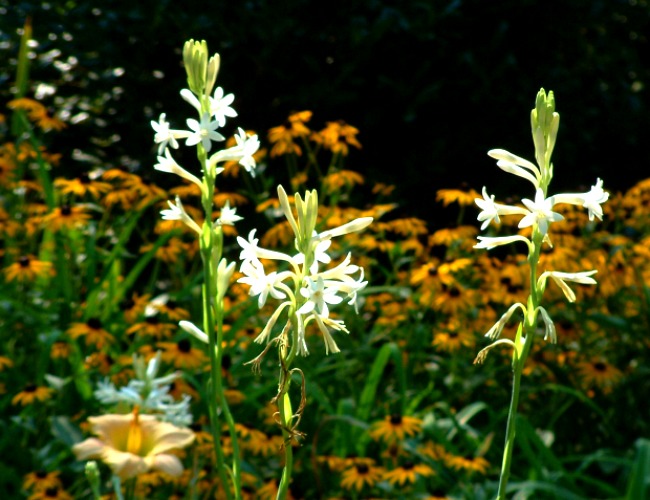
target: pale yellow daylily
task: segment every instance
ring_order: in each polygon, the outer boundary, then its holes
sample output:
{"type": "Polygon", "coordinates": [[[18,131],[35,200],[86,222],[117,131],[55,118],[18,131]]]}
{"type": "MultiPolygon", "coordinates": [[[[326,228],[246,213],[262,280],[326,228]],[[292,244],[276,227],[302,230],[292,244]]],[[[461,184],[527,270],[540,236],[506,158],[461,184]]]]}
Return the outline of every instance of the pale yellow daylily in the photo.
{"type": "Polygon", "coordinates": [[[183,471],[183,467],[178,457],[167,452],[171,450],[183,448],[191,444],[195,437],[194,433],[189,429],[179,427],[159,420],[151,415],[139,415],[136,408],[132,414],[123,415],[111,414],[88,418],[92,431],[98,437],[86,439],[72,447],[78,460],[98,459],[107,464],[116,475],[123,479],[131,478],[153,469],[178,477],[183,471]]]}

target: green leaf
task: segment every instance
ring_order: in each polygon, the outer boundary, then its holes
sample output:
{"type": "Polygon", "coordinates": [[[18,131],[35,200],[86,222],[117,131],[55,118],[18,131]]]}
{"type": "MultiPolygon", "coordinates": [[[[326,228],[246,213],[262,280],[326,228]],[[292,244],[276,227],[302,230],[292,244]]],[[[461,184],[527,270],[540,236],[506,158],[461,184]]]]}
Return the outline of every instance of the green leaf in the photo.
{"type": "Polygon", "coordinates": [[[635,445],[637,449],[636,459],[633,465],[627,488],[625,499],[628,500],[646,499],[650,491],[650,440],[641,438],[636,441],[635,445]]]}
{"type": "Polygon", "coordinates": [[[375,359],[368,375],[368,377],[360,398],[356,415],[359,420],[367,421],[370,415],[370,411],[374,407],[375,403],[377,389],[389,359],[392,357],[395,367],[395,372],[398,379],[403,410],[405,404],[404,397],[406,386],[405,374],[402,362],[401,352],[398,346],[393,343],[388,343],[381,347],[375,359]]]}

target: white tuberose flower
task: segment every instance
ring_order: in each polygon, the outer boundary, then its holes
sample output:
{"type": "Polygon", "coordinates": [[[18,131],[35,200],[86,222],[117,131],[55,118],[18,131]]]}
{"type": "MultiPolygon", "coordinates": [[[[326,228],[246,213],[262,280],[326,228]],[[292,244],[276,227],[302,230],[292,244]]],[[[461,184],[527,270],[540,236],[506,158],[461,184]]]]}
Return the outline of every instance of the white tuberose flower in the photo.
{"type": "Polygon", "coordinates": [[[219,126],[218,122],[211,120],[209,113],[203,113],[200,122],[194,119],[187,119],[187,124],[192,132],[186,140],[186,145],[191,146],[196,145],[201,142],[206,152],[210,151],[212,147],[212,141],[222,141],[226,139],[221,134],[216,131],[219,126]]]}
{"type": "Polygon", "coordinates": [[[482,192],[483,199],[475,198],[475,203],[482,210],[477,217],[478,221],[482,221],[481,230],[484,230],[490,223],[493,219],[498,224],[500,224],[500,220],[499,215],[505,215],[520,214],[525,215],[529,213],[526,209],[519,207],[499,204],[494,201],[495,197],[494,195],[489,196],[484,186],[482,192]]]}
{"type": "Polygon", "coordinates": [[[336,295],[336,290],[332,288],[325,288],[325,284],[323,279],[320,275],[315,281],[307,276],[308,287],[300,288],[300,293],[309,300],[297,311],[300,314],[308,314],[313,311],[324,318],[328,318],[329,314],[329,310],[327,304],[339,304],[343,299],[336,295]]]}
{"type": "Polygon", "coordinates": [[[597,269],[591,271],[587,271],[572,273],[553,271],[544,272],[538,279],[538,288],[543,290],[546,284],[547,277],[551,277],[556,284],[560,287],[569,302],[575,302],[576,298],[575,294],[571,288],[567,285],[566,281],[568,281],[588,285],[593,285],[597,284],[596,280],[590,277],[597,273],[597,269]]]}
{"type": "Polygon", "coordinates": [[[543,190],[538,188],[535,196],[535,200],[523,199],[522,202],[530,211],[519,223],[517,227],[522,228],[531,226],[537,223],[541,234],[546,235],[548,231],[548,227],[549,223],[559,221],[565,219],[562,215],[552,211],[554,201],[554,197],[544,198],[543,190]]]}
{"type": "Polygon", "coordinates": [[[222,208],[220,216],[217,221],[217,224],[222,225],[234,225],[234,223],[239,221],[243,219],[243,217],[236,215],[236,207],[232,208],[230,206],[230,202],[228,199],[222,208]]]}
{"type": "Polygon", "coordinates": [[[589,221],[593,221],[595,217],[602,221],[603,213],[602,208],[600,205],[606,202],[610,195],[602,189],[603,181],[598,177],[596,184],[592,186],[590,191],[586,193],[571,193],[554,195],[555,203],[567,203],[582,206],[588,210],[589,221]]]}
{"type": "Polygon", "coordinates": [[[529,161],[502,149],[489,150],[488,155],[498,160],[496,165],[500,168],[505,171],[529,180],[537,188],[539,188],[542,176],[538,167],[529,161]]]}
{"type": "Polygon", "coordinates": [[[154,167],[156,170],[168,173],[173,173],[187,180],[196,184],[202,189],[202,182],[195,176],[180,166],[173,158],[168,148],[165,148],[165,156],[157,156],[158,162],[154,167]]]}
{"type": "Polygon", "coordinates": [[[155,143],[159,143],[158,154],[159,156],[165,150],[168,144],[173,148],[177,149],[179,146],[174,135],[170,129],[169,124],[166,120],[166,114],[162,113],[159,118],[158,122],[152,120],[151,125],[155,132],[154,141],[155,143]]]}
{"type": "Polygon", "coordinates": [[[179,220],[183,222],[199,234],[201,234],[202,230],[198,225],[189,215],[185,210],[179,197],[176,195],[176,204],[168,200],[167,202],[170,208],[160,212],[163,220],[179,220]]]}
{"type": "Polygon", "coordinates": [[[226,117],[237,117],[237,112],[230,106],[234,100],[234,94],[230,94],[224,95],[224,91],[221,87],[217,87],[214,92],[213,97],[210,97],[210,111],[221,128],[226,124],[226,117]]]}

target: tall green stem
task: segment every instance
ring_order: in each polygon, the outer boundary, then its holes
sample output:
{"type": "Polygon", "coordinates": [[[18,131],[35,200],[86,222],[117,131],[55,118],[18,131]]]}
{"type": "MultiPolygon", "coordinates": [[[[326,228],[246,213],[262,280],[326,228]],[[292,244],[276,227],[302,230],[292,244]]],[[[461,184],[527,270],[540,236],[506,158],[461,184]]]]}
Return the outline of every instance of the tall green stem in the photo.
{"type": "Polygon", "coordinates": [[[217,300],[217,282],[218,264],[221,258],[223,245],[221,232],[216,233],[211,223],[213,203],[213,196],[215,181],[206,168],[206,154],[202,147],[198,147],[198,159],[202,166],[206,191],[202,199],[205,218],[200,239],[200,246],[204,272],[203,299],[203,326],[208,336],[210,365],[211,367],[209,412],[214,446],[217,459],[218,473],[228,499],[234,497],[229,487],[227,471],[232,479],[235,500],[239,500],[241,496],[240,453],[233,418],[225,398],[221,368],[222,364],[223,327],[224,305],[222,300],[217,300]],[[229,430],[233,451],[232,468],[227,467],[221,443],[221,421],[219,417],[220,411],[224,416],[229,430]]]}
{"type": "Polygon", "coordinates": [[[278,399],[278,408],[280,416],[284,446],[285,458],[285,462],[276,499],[279,500],[285,500],[287,497],[292,474],[293,464],[293,455],[292,446],[293,432],[292,428],[293,412],[289,392],[291,381],[291,372],[290,367],[296,355],[298,346],[298,320],[294,312],[291,316],[291,330],[292,334],[291,347],[287,354],[287,345],[288,339],[279,350],[281,369],[278,399]]]}
{"type": "Polygon", "coordinates": [[[506,490],[510,472],[516,432],[516,422],[522,372],[528,355],[530,351],[536,331],[537,317],[537,310],[541,298],[537,285],[537,268],[543,237],[536,228],[533,235],[532,247],[529,252],[528,261],[530,269],[530,292],[527,303],[527,312],[523,323],[519,327],[515,339],[515,351],[513,355],[513,384],[507,422],[505,442],[497,500],[506,500],[506,490]],[[519,348],[524,334],[523,347],[519,348]]]}

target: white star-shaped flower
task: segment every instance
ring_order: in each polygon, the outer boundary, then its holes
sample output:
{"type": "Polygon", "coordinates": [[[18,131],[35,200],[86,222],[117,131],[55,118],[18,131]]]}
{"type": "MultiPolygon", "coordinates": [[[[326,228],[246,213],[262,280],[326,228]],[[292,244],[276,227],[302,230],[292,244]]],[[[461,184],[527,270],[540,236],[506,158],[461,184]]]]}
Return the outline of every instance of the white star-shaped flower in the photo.
{"type": "Polygon", "coordinates": [[[194,119],[188,119],[187,124],[192,132],[186,140],[186,145],[191,146],[196,145],[200,142],[203,146],[207,154],[212,149],[212,141],[222,141],[226,139],[221,134],[216,131],[219,126],[218,122],[211,120],[209,113],[203,113],[200,123],[194,119]]]}
{"type": "Polygon", "coordinates": [[[522,202],[528,209],[529,213],[522,218],[518,225],[519,229],[537,224],[542,235],[547,235],[549,223],[559,221],[565,219],[562,215],[552,211],[554,201],[554,197],[545,198],[542,189],[537,189],[534,201],[529,199],[523,199],[522,202]]]}

